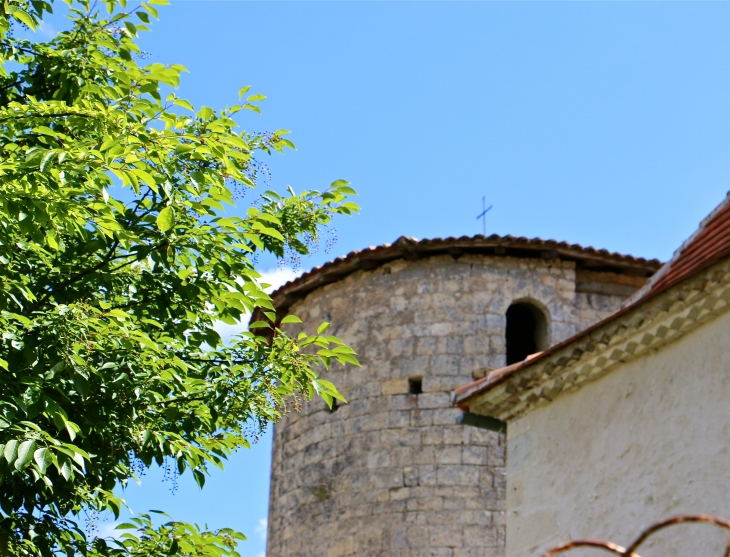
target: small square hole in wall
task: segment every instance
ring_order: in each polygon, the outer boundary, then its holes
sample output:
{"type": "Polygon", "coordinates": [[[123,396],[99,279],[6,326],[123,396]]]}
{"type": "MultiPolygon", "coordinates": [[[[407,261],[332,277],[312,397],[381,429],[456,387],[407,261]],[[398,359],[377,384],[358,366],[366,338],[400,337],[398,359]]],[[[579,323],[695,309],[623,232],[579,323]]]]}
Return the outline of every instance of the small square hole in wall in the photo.
{"type": "Polygon", "coordinates": [[[417,395],[422,393],[422,377],[413,377],[408,379],[409,385],[409,394],[413,394],[417,395]]]}

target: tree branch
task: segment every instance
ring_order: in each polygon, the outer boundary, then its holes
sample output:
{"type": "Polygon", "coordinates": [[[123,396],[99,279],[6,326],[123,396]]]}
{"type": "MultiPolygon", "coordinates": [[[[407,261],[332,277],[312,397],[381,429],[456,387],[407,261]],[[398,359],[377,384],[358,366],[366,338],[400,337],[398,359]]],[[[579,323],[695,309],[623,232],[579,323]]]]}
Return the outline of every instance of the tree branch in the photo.
{"type": "Polygon", "coordinates": [[[119,245],[119,240],[115,239],[114,243],[105,257],[97,264],[92,267],[81,272],[67,280],[57,285],[52,290],[48,291],[42,296],[29,308],[28,313],[35,311],[41,307],[50,297],[54,295],[60,290],[80,280],[84,277],[102,268],[113,260],[114,253],[119,245]]]}

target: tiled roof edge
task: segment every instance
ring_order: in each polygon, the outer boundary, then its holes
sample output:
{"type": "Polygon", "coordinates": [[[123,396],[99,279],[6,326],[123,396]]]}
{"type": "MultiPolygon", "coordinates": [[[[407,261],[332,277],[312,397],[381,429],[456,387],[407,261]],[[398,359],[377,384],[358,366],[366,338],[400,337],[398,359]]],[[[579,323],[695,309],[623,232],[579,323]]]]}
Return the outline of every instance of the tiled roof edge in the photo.
{"type": "Polygon", "coordinates": [[[699,226],[696,231],[685,240],[674,252],[672,258],[668,261],[649,279],[645,285],[624,301],[623,307],[628,307],[632,305],[642,298],[647,295],[669,270],[673,268],[674,264],[681,258],[684,253],[705,230],[710,223],[730,204],[730,193],[729,191],[724,200],[708,215],[701,221],[699,226]]]}
{"type": "Polygon", "coordinates": [[[594,380],[609,372],[618,363],[628,361],[684,335],[697,326],[730,309],[730,259],[726,258],[666,290],[655,292],[567,340],[525,361],[494,371],[486,377],[458,388],[452,394],[452,402],[461,409],[509,421],[532,408],[549,402],[560,393],[578,388],[582,382],[594,380]]]}
{"type": "Polygon", "coordinates": [[[317,267],[286,283],[270,295],[278,312],[285,312],[295,302],[317,288],[341,279],[357,270],[370,270],[398,259],[418,259],[444,253],[456,256],[468,253],[483,253],[502,256],[533,257],[553,257],[607,267],[615,272],[633,274],[649,277],[662,265],[658,260],[641,258],[555,240],[495,235],[487,236],[477,235],[472,237],[466,236],[417,240],[411,237],[401,236],[395,242],[353,251],[317,267]]]}

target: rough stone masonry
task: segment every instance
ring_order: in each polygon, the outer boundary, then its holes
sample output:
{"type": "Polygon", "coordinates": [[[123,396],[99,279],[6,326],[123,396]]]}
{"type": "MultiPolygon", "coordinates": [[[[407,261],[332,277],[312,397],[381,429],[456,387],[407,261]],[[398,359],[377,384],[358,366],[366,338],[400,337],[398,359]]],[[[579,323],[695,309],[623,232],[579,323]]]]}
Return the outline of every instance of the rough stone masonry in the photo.
{"type": "Polygon", "coordinates": [[[349,401],[331,412],[320,399],[304,405],[300,413],[289,414],[275,426],[268,533],[267,557],[497,557],[503,555],[505,536],[505,444],[501,434],[454,423],[461,410],[451,407],[449,392],[481,373],[505,365],[505,314],[512,303],[524,300],[534,305],[547,316],[549,343],[560,342],[618,309],[622,301],[643,282],[659,264],[578,247],[546,252],[543,241],[525,241],[520,249],[514,248],[514,238],[492,238],[494,246],[467,244],[483,237],[473,238],[461,249],[455,239],[444,240],[441,248],[418,251],[418,243],[403,255],[392,246],[373,248],[371,263],[363,252],[329,264],[284,287],[273,296],[281,316],[292,312],[314,329],[322,320],[333,323],[329,331],[357,350],[362,368],[336,366],[324,374],[349,401]]]}

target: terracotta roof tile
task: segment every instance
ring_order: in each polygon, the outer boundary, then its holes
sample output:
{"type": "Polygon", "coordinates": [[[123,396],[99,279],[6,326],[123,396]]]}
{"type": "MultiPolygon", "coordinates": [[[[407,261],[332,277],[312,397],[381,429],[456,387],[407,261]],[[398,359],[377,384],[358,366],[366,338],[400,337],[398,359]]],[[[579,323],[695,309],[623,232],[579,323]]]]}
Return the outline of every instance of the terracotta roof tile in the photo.
{"type": "Polygon", "coordinates": [[[634,299],[639,299],[660,292],[701,271],[716,262],[730,255],[730,196],[700,225],[698,230],[683,245],[675,254],[673,258],[647,285],[634,299]]]}
{"type": "MultiPolygon", "coordinates": [[[[282,286],[271,295],[278,313],[284,314],[292,304],[317,288],[341,279],[358,270],[370,270],[398,259],[416,259],[444,254],[455,256],[471,253],[494,255],[538,258],[543,257],[557,257],[561,259],[575,261],[577,266],[597,270],[644,277],[652,276],[661,265],[657,259],[651,260],[558,241],[533,238],[493,235],[489,236],[478,235],[418,240],[411,237],[401,236],[395,242],[353,251],[315,268],[282,286]]],[[[251,319],[257,320],[258,312],[251,319]]]]}

